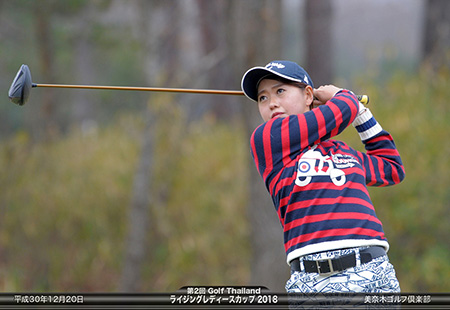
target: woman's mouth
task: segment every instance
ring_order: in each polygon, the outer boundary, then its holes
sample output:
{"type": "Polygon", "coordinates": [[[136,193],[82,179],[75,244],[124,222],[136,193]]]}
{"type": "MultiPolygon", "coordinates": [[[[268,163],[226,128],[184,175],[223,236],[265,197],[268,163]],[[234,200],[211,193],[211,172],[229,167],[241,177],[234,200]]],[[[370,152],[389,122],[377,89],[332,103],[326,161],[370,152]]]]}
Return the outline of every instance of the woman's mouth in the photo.
{"type": "Polygon", "coordinates": [[[276,118],[274,117],[278,117],[284,114],[285,113],[280,112],[276,112],[271,115],[271,119],[276,118]]]}

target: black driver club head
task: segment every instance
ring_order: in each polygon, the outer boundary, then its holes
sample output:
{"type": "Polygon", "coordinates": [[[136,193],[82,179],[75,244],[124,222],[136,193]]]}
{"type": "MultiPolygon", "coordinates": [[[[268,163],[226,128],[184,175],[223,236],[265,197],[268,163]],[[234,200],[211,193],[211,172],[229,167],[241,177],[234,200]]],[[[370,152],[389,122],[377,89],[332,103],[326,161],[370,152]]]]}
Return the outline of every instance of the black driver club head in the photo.
{"type": "Polygon", "coordinates": [[[10,100],[14,103],[22,106],[27,102],[32,86],[31,74],[29,69],[27,65],[23,64],[20,68],[10,87],[8,94],[10,100]]]}

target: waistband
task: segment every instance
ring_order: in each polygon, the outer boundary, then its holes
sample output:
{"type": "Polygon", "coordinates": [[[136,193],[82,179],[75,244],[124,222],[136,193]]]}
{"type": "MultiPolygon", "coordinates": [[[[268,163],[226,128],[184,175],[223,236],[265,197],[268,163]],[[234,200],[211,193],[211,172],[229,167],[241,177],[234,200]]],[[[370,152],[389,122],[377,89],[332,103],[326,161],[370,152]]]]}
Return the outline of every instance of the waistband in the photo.
{"type": "Polygon", "coordinates": [[[308,255],[295,259],[290,262],[291,267],[291,271],[301,271],[311,273],[328,274],[345,270],[357,266],[356,252],[359,252],[360,264],[365,264],[378,257],[386,255],[386,252],[384,248],[379,246],[370,246],[372,247],[343,249],[308,255]],[[320,258],[329,254],[330,252],[338,257],[328,258],[320,258]],[[343,253],[342,256],[338,254],[343,253]]]}

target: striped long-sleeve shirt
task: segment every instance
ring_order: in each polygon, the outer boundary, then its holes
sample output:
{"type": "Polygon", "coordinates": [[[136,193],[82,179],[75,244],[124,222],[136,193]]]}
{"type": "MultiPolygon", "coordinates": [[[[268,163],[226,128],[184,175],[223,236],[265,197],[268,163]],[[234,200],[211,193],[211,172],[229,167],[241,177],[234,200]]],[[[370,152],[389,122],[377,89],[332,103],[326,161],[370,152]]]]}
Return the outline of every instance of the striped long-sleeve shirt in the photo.
{"type": "Polygon", "coordinates": [[[257,168],[270,194],[284,230],[284,242],[288,263],[294,258],[308,254],[342,248],[375,245],[384,246],[388,251],[389,245],[384,235],[382,224],[377,217],[366,186],[386,186],[398,183],[404,178],[404,169],[398,152],[390,134],[382,129],[369,110],[359,111],[359,104],[355,96],[349,91],[342,90],[324,105],[302,114],[272,119],[259,126],[251,136],[251,150],[257,168]],[[341,132],[353,122],[365,146],[366,153],[355,150],[343,142],[330,139],[341,132]]]}

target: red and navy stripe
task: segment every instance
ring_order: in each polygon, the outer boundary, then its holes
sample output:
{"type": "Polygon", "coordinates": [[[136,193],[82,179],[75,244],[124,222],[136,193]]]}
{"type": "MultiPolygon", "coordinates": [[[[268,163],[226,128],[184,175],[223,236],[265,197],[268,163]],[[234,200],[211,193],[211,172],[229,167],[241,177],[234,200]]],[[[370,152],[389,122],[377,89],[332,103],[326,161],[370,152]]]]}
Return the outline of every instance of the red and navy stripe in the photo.
{"type": "MultiPolygon", "coordinates": [[[[350,125],[357,115],[359,104],[355,96],[350,92],[344,90],[338,93],[326,104],[300,115],[292,115],[283,119],[273,119],[259,126],[254,132],[251,138],[251,150],[257,168],[271,196],[284,230],[285,247],[287,253],[305,246],[325,242],[345,240],[385,240],[381,222],[377,218],[366,186],[386,186],[398,183],[404,178],[404,169],[399,155],[391,136],[383,130],[373,137],[364,141],[366,153],[360,152],[339,141],[330,140],[350,125]],[[310,184],[303,187],[295,185],[298,161],[302,154],[312,146],[318,144],[317,150],[324,156],[331,154],[339,154],[348,158],[354,158],[357,164],[345,168],[346,183],[338,187],[331,182],[329,175],[315,175],[310,184]]],[[[359,125],[361,131],[373,127],[376,122],[373,118],[366,124],[359,125]]]]}

